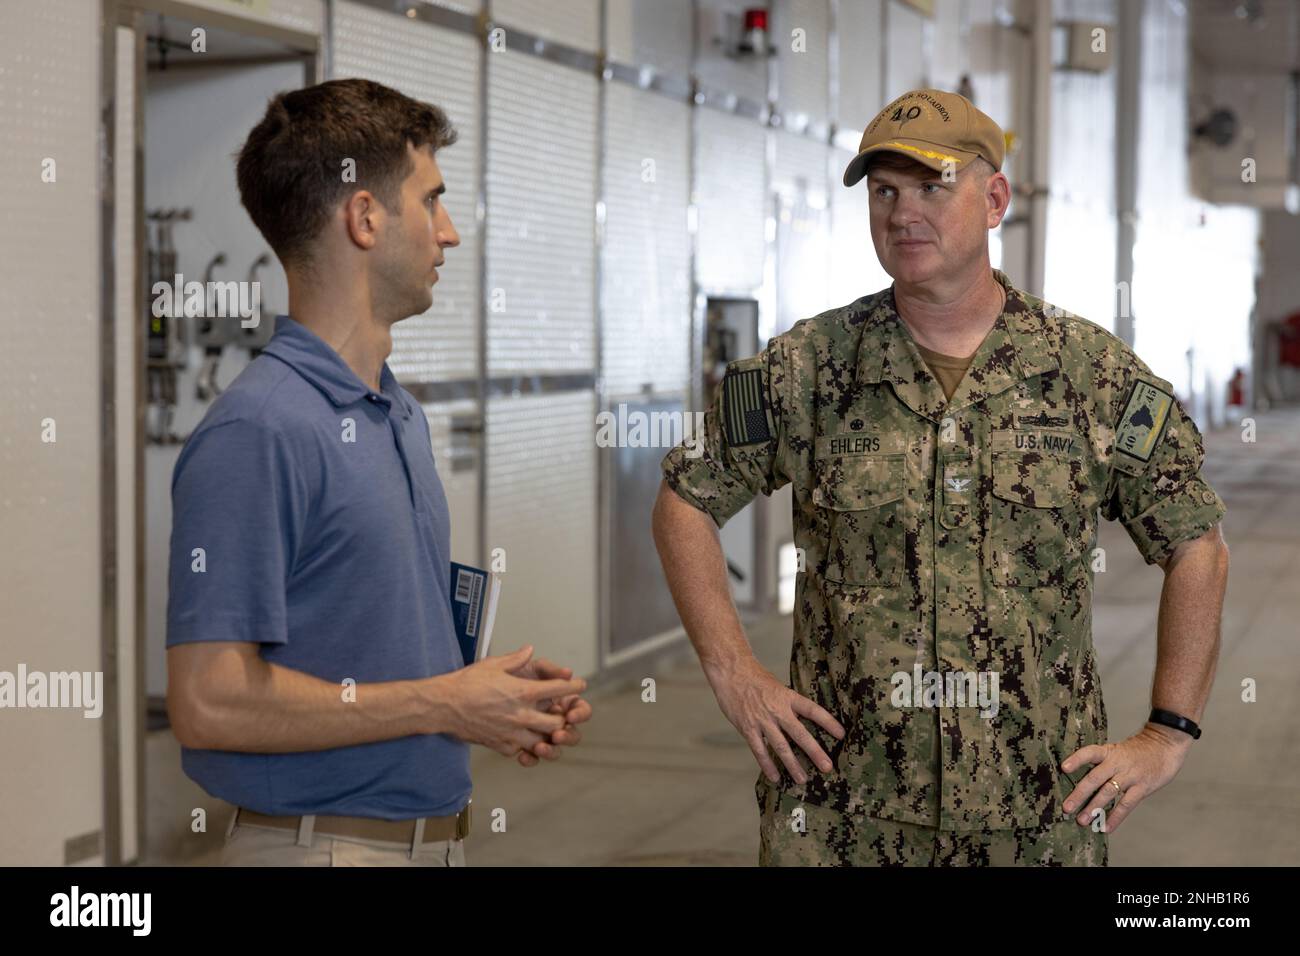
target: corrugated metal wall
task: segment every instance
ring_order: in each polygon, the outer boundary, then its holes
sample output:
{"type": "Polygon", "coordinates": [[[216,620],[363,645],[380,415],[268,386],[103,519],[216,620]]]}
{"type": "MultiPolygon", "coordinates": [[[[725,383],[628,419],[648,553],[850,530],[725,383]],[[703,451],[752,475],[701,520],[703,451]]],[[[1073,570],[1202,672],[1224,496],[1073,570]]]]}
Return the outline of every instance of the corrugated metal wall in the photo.
{"type": "Polygon", "coordinates": [[[591,371],[595,366],[594,298],[597,81],[591,75],[506,49],[488,56],[488,251],[488,367],[490,375],[591,371]],[[548,110],[537,109],[532,96],[537,89],[548,89],[548,110]]]}
{"type": "Polygon", "coordinates": [[[334,6],[334,78],[359,77],[381,82],[415,98],[437,104],[446,111],[459,134],[457,144],[438,153],[437,161],[448,190],[443,200],[461,238],[461,246],[447,251],[430,310],[402,321],[393,327],[393,351],[388,364],[402,382],[438,382],[478,376],[479,278],[479,231],[476,219],[481,114],[479,71],[479,44],[473,36],[342,0],[334,6]]]}
{"type": "Polygon", "coordinates": [[[497,398],[489,402],[486,425],[488,470],[487,515],[488,560],[497,548],[507,561],[494,638],[497,653],[533,643],[539,654],[573,668],[576,674],[593,674],[598,662],[596,619],[597,571],[596,448],[593,439],[596,407],[594,391],[584,390],[543,395],[497,398]]]}
{"type": "Polygon", "coordinates": [[[594,51],[599,48],[600,0],[568,0],[558,3],[553,0],[491,0],[490,12],[493,22],[507,29],[507,48],[509,44],[508,31],[513,27],[540,38],[559,42],[581,50],[594,51]]]}
{"type": "Polygon", "coordinates": [[[472,565],[479,561],[478,548],[479,525],[478,521],[480,450],[476,431],[469,431],[466,439],[458,441],[452,427],[457,421],[475,428],[480,420],[478,404],[473,398],[449,402],[423,403],[422,407],[429,424],[436,467],[446,495],[451,522],[451,560],[472,565]]]}
{"type": "Polygon", "coordinates": [[[772,189],[782,193],[805,193],[814,204],[824,207],[827,201],[830,182],[828,147],[825,143],[802,135],[782,131],[775,134],[775,160],[772,179],[772,189]]]}
{"type": "MultiPolygon", "coordinates": [[[[487,301],[488,373],[491,377],[593,373],[596,364],[595,211],[597,181],[597,80],[589,73],[506,49],[488,54],[487,152],[487,301]],[[548,109],[537,110],[534,96],[538,89],[548,90],[548,109]]],[[[487,413],[487,549],[504,549],[508,567],[497,624],[505,648],[535,642],[541,652],[587,674],[597,665],[595,390],[493,399],[487,413]]]]}
{"type": "Polygon", "coordinates": [[[863,130],[872,117],[886,104],[882,90],[883,78],[880,35],[883,0],[842,0],[837,5],[835,22],[838,46],[838,66],[835,76],[838,90],[838,107],[835,118],[841,134],[837,139],[837,145],[855,152],[863,130]]]}
{"type": "Polygon", "coordinates": [[[829,117],[829,40],[831,13],[829,0],[790,0],[775,6],[773,44],[777,51],[778,73],[778,105],[787,125],[802,131],[809,123],[820,124],[824,130],[829,117]]]}
{"type": "Polygon", "coordinates": [[[711,110],[698,110],[696,131],[698,228],[697,279],[699,286],[714,292],[751,293],[763,283],[767,207],[766,180],[766,130],[752,120],[711,110]]]}
{"type": "Polygon", "coordinates": [[[621,84],[609,85],[605,107],[606,140],[603,185],[606,219],[601,268],[609,279],[602,286],[602,370],[609,399],[639,393],[647,385],[655,392],[684,394],[688,388],[691,302],[689,244],[684,242],[689,194],[691,109],[688,104],[621,84]]]}
{"type": "Polygon", "coordinates": [[[870,230],[869,199],[867,188],[849,190],[842,187],[840,177],[857,152],[837,148],[832,155],[836,179],[831,191],[831,236],[829,262],[828,299],[834,305],[842,305],[887,286],[893,281],[878,263],[870,230]]]}
{"type": "Polygon", "coordinates": [[[693,27],[693,0],[606,0],[607,18],[607,53],[611,61],[631,65],[649,65],[674,76],[686,76],[691,70],[691,39],[693,27]]]}
{"type": "Polygon", "coordinates": [[[773,134],[775,149],[772,189],[777,195],[779,204],[777,225],[776,262],[778,314],[776,318],[776,333],[783,332],[800,319],[824,311],[828,306],[830,231],[829,195],[828,190],[830,149],[826,144],[801,135],[780,131],[773,134]]]}

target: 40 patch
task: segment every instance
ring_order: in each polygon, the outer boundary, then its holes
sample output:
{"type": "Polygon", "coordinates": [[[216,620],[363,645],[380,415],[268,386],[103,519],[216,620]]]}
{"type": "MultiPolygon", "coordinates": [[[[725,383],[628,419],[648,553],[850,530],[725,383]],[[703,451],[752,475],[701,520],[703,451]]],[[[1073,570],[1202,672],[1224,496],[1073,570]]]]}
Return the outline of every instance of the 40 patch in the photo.
{"type": "Polygon", "coordinates": [[[1132,388],[1123,413],[1117,426],[1116,445],[1117,450],[1141,462],[1148,462],[1160,438],[1174,400],[1172,394],[1153,382],[1139,378],[1132,388]]]}

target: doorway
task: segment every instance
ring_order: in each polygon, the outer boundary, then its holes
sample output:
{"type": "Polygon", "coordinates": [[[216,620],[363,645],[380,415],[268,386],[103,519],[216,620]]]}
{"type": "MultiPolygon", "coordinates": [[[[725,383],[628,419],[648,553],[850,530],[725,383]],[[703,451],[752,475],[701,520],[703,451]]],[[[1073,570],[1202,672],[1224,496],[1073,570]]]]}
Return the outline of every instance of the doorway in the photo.
{"type": "Polygon", "coordinates": [[[118,4],[115,164],[121,173],[116,213],[119,241],[111,267],[118,278],[118,341],[130,344],[119,353],[119,377],[134,395],[133,415],[118,418],[118,457],[132,457],[135,499],[119,516],[119,525],[132,523],[135,531],[120,546],[135,550],[118,562],[134,566],[135,749],[128,755],[132,726],[124,722],[117,745],[124,782],[106,803],[106,846],[118,845],[121,862],[169,865],[202,861],[219,847],[227,808],[185,777],[166,713],[166,611],[171,521],[171,475],[184,442],[213,402],[269,341],[277,313],[287,312],[287,286],[280,265],[241,207],[234,176],[234,155],[274,94],[317,82],[320,74],[319,37],[171,0],[144,0],[118,4]],[[216,318],[210,296],[218,285],[246,294],[256,288],[254,319],[216,318]],[[187,313],[181,298],[163,293],[163,285],[189,296],[192,281],[204,289],[202,314],[187,313]],[[120,363],[126,353],[135,357],[128,368],[120,363]]]}

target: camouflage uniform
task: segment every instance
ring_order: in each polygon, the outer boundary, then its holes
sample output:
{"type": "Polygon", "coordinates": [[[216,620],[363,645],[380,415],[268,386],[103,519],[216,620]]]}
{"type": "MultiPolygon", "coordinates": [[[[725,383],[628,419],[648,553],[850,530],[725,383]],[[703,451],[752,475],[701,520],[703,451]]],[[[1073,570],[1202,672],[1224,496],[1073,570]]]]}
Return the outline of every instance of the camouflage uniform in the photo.
{"type": "Polygon", "coordinates": [[[1203,453],[1199,433],[1163,382],[1122,342],[1101,328],[1018,290],[997,270],[1007,302],[952,399],[947,401],[894,309],[892,287],[795,325],[755,357],[733,362],[706,417],[703,455],[676,448],[663,459],[664,478],[679,496],[723,524],[755,496],[792,484],[794,537],[806,567],[797,580],[790,686],[834,715],[848,731],[842,741],[810,728],[837,768],[797,786],[786,772],[775,789],[761,775],[756,788],[764,817],[764,861],[798,858],[808,840],[789,826],[789,808],[802,805],[827,835],[813,856],[825,862],[870,862],[879,833],[869,828],[892,824],[896,839],[919,833],[933,860],[938,839],[989,837],[1022,863],[1044,854],[1025,846],[1025,833],[1069,834],[1049,856],[1105,862],[1104,834],[1078,852],[1071,844],[1092,831],[1066,819],[1061,805],[1088,767],[1066,777],[1059,762],[1084,745],[1106,743],[1107,727],[1091,634],[1091,592],[1098,514],[1121,521],[1148,564],[1165,558],[1176,544],[1202,535],[1222,519],[1225,506],[1198,474],[1203,453]],[[941,695],[922,707],[891,703],[898,674],[996,673],[998,710],[992,718],[941,695]]]}
{"type": "Polygon", "coordinates": [[[1046,828],[1023,828],[996,830],[947,830],[878,818],[842,813],[798,801],[770,787],[760,787],[760,861],[761,865],[924,866],[1104,866],[1107,862],[1106,835],[1066,819],[1046,828]]]}

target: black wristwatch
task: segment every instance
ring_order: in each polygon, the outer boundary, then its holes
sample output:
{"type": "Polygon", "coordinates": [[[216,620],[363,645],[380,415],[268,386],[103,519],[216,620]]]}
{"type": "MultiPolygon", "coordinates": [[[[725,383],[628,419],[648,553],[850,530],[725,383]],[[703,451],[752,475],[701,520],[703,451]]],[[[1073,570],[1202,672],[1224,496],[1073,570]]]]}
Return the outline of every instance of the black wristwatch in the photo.
{"type": "Polygon", "coordinates": [[[1202,733],[1198,725],[1189,719],[1170,711],[1156,708],[1151,711],[1149,722],[1168,726],[1186,733],[1198,740],[1202,733]]]}

